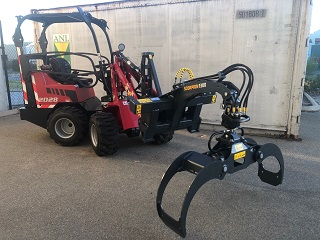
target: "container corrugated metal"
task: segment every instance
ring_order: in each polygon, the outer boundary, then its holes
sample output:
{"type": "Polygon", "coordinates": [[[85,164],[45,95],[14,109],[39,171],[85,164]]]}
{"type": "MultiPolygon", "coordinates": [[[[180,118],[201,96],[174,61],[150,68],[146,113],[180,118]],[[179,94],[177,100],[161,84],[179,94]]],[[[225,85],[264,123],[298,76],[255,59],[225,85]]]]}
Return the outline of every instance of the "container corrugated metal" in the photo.
{"type": "MultiPolygon", "coordinates": [[[[120,43],[126,43],[125,55],[139,65],[142,51],[150,51],[155,53],[154,59],[163,94],[170,91],[173,84],[176,71],[183,67],[191,68],[196,77],[212,74],[234,63],[242,63],[248,65],[254,72],[255,80],[248,106],[248,112],[251,117],[251,121],[243,125],[249,129],[271,134],[283,134],[297,138],[299,131],[308,40],[311,17],[312,2],[308,0],[266,0],[262,1],[252,0],[154,0],[144,1],[140,0],[91,4],[81,6],[84,11],[89,11],[94,17],[106,19],[110,29],[109,33],[114,49],[120,43]]],[[[67,26],[52,29],[51,33],[70,34],[71,51],[81,48],[86,51],[94,51],[92,41],[80,27],[67,26]]],[[[204,106],[201,115],[204,123],[219,125],[221,117],[219,104],[204,106]]],[[[77,11],[73,6],[60,8],[32,10],[35,13],[64,12],[77,11]]],[[[96,90],[98,96],[103,96],[103,88],[99,85],[96,90]]],[[[37,36],[39,33],[38,26],[35,26],[37,36]]],[[[234,79],[238,78],[242,79],[242,76],[233,76],[234,79]]]]}

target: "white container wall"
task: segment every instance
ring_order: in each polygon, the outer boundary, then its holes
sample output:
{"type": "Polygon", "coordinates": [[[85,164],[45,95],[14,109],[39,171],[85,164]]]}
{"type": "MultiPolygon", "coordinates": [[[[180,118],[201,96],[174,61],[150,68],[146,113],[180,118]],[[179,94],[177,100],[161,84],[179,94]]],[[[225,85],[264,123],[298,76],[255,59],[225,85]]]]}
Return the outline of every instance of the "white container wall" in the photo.
{"type": "MultiPolygon", "coordinates": [[[[310,0],[205,0],[201,1],[193,0],[151,0],[147,1],[129,1],[93,4],[81,6],[84,11],[88,11],[95,17],[104,19],[108,22],[110,39],[115,50],[120,42],[126,45],[125,55],[140,66],[141,52],[150,51],[155,53],[154,59],[163,94],[171,90],[177,70],[183,67],[189,67],[194,73],[195,77],[213,74],[234,63],[242,63],[248,65],[254,73],[255,81],[249,101],[248,112],[251,118],[250,122],[243,125],[250,130],[257,130],[262,133],[283,134],[297,138],[299,134],[300,119],[308,40],[312,5],[310,0]]],[[[95,51],[89,32],[78,26],[64,25],[52,29],[49,34],[70,34],[70,51],[95,51]]],[[[205,105],[201,114],[204,123],[215,124],[220,124],[221,109],[218,101],[215,105],[205,105]]],[[[76,11],[76,7],[65,7],[61,8],[34,10],[35,13],[61,12],[69,12],[76,11]]],[[[104,95],[102,85],[95,88],[98,97],[104,95]]],[[[242,75],[233,75],[231,81],[242,80],[242,75]]],[[[53,48],[51,37],[47,35],[49,46],[53,48]]],[[[40,35],[36,25],[36,38],[40,35]]],[[[81,63],[71,62],[80,66],[81,63]]]]}

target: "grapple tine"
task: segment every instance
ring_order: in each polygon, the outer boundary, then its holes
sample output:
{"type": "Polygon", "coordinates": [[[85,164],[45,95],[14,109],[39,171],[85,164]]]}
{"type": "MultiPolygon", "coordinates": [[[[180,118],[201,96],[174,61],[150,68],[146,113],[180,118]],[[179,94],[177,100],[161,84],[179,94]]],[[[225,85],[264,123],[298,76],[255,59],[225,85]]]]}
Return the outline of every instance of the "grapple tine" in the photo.
{"type": "Polygon", "coordinates": [[[192,152],[187,152],[182,154],[177,158],[174,161],[169,167],[163,176],[160,185],[158,189],[156,200],[157,206],[157,211],[159,216],[164,223],[175,232],[181,236],[182,236],[182,232],[179,230],[181,229],[180,224],[181,226],[180,221],[175,220],[164,211],[162,205],[162,201],[163,195],[168,184],[175,174],[181,171],[185,160],[192,152]]]}
{"type": "MultiPolygon", "coordinates": [[[[159,187],[158,189],[156,201],[157,201],[157,207],[159,202],[160,206],[161,204],[163,195],[166,188],[169,182],[176,173],[181,171],[182,168],[184,164],[185,158],[191,154],[193,152],[187,152],[182,154],[174,160],[174,161],[169,167],[163,176],[159,187]]],[[[159,209],[158,212],[159,214],[159,209]]],[[[160,214],[159,215],[161,218],[160,214]]]]}
{"type": "Polygon", "coordinates": [[[258,170],[258,175],[261,180],[262,181],[270,184],[274,186],[276,186],[282,183],[284,174],[284,163],[283,156],[281,152],[281,151],[277,145],[270,143],[268,143],[263,145],[258,149],[257,154],[257,161],[259,165],[258,170]],[[278,172],[277,173],[271,172],[265,169],[263,165],[263,160],[270,156],[274,156],[277,160],[279,164],[280,168],[278,172]]]}
{"type": "Polygon", "coordinates": [[[187,192],[182,206],[180,219],[179,219],[182,235],[180,236],[185,237],[186,235],[186,219],[189,207],[192,200],[195,195],[200,188],[208,181],[212,179],[217,179],[215,178],[222,179],[224,175],[226,174],[222,172],[223,166],[222,162],[214,161],[216,162],[213,162],[202,170],[201,170],[192,183],[189,188],[187,192]]]}
{"type": "Polygon", "coordinates": [[[211,157],[195,152],[187,152],[187,153],[180,155],[172,164],[168,169],[164,175],[160,184],[157,195],[157,207],[158,215],[166,225],[179,235],[184,238],[186,235],[186,219],[188,210],[191,202],[197,191],[208,181],[212,179],[217,178],[222,179],[225,174],[223,171],[223,166],[222,162],[218,161],[213,161],[211,157]],[[162,200],[165,189],[169,182],[176,173],[182,171],[189,171],[197,174],[196,178],[189,187],[184,199],[183,204],[181,210],[180,217],[178,221],[173,218],[165,212],[162,206],[162,200]],[[200,170],[195,172],[195,169],[200,170]]]}

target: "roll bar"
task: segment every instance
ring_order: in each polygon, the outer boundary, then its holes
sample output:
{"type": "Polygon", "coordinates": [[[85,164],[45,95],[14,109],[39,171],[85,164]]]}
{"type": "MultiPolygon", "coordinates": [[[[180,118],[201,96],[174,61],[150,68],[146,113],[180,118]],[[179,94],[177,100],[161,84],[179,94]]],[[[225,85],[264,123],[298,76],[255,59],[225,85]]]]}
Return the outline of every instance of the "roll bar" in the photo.
{"type": "MultiPolygon", "coordinates": [[[[91,32],[94,41],[97,54],[100,54],[100,49],[96,35],[94,30],[91,24],[94,24],[100,28],[104,33],[108,43],[110,54],[112,57],[112,51],[111,42],[109,36],[107,32],[107,27],[108,29],[107,22],[103,19],[98,19],[94,17],[88,12],[83,11],[80,7],[77,6],[78,12],[66,13],[47,13],[35,14],[35,13],[24,16],[17,16],[18,23],[15,32],[13,36],[13,41],[16,47],[22,47],[24,40],[21,31],[21,27],[22,23],[26,20],[30,20],[35,22],[42,23],[43,28],[38,41],[41,48],[42,52],[46,52],[48,43],[46,36],[46,32],[47,28],[53,24],[60,23],[75,23],[84,22],[89,28],[91,32]]],[[[114,61],[111,56],[111,61],[114,61]]]]}

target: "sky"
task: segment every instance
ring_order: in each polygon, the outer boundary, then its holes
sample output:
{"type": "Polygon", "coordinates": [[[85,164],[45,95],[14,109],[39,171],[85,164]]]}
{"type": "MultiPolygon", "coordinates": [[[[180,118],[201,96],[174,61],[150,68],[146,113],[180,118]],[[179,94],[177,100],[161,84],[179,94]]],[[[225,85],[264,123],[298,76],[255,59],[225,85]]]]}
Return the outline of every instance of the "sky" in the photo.
{"type": "Polygon", "coordinates": [[[320,29],[320,0],[314,0],[313,2],[312,15],[310,31],[310,33],[314,33],[316,31],[320,29]]]}
{"type": "MultiPolygon", "coordinates": [[[[10,0],[5,2],[6,6],[2,6],[0,9],[0,17],[3,33],[4,40],[5,44],[9,44],[13,43],[12,38],[15,28],[17,24],[16,16],[22,15],[22,16],[30,14],[31,9],[46,9],[58,7],[72,6],[81,5],[91,4],[104,2],[108,2],[121,1],[121,0],[66,0],[55,0],[51,1],[43,0],[10,0]]],[[[27,21],[22,26],[22,30],[28,24],[27,21]]],[[[25,39],[25,41],[30,41],[26,39],[25,39]]]]}
{"type": "MultiPolygon", "coordinates": [[[[70,6],[90,4],[105,2],[109,1],[107,0],[55,0],[51,1],[39,0],[10,0],[6,2],[6,6],[0,7],[0,18],[2,26],[4,40],[5,44],[9,44],[13,43],[12,38],[17,21],[15,16],[21,15],[23,16],[29,14],[31,9],[44,9],[58,7],[70,6]]],[[[320,29],[320,0],[313,0],[312,20],[311,21],[310,34],[320,29]]],[[[117,0],[110,0],[109,2],[115,1],[117,0]]],[[[31,37],[30,41],[34,40],[31,37]]]]}

